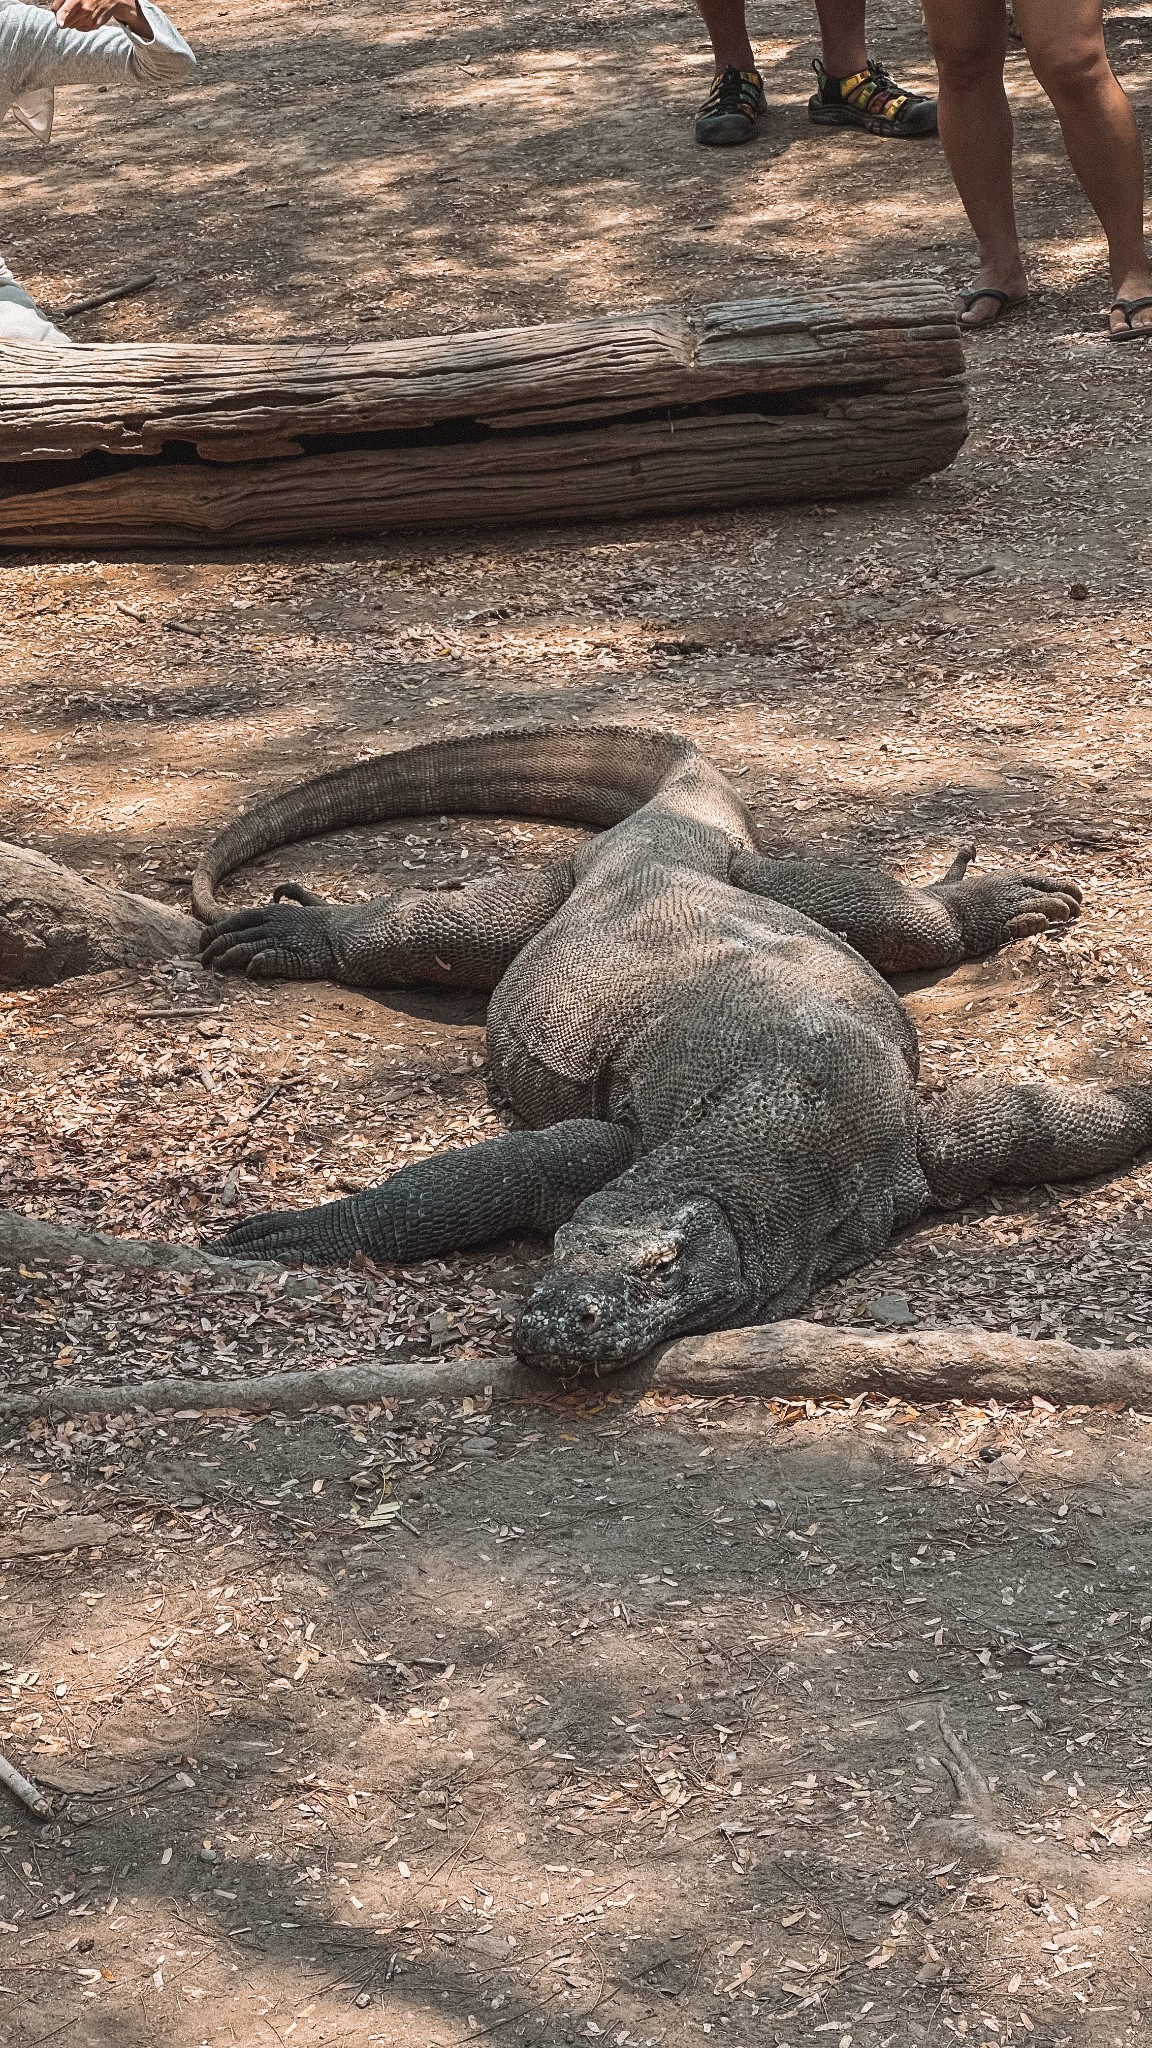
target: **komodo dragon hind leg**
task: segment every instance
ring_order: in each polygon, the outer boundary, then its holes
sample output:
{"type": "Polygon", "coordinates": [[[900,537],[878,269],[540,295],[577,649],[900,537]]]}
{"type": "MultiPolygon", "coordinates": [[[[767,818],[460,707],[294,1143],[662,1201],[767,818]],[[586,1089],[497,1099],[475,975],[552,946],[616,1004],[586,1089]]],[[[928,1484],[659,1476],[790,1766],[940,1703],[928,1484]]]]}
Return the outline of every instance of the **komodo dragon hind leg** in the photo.
{"type": "Polygon", "coordinates": [[[584,1198],[614,1180],[632,1161],[635,1143],[623,1126],[587,1119],[571,1119],[541,1131],[516,1132],[466,1149],[440,1154],[401,1169],[387,1181],[356,1196],[296,1212],[275,1212],[252,1217],[233,1226],[219,1243],[230,1255],[326,1264],[346,1263],[359,1252],[381,1262],[422,1260],[481,1245],[522,1230],[550,1234],[572,1216],[584,1198]]]}
{"type": "Polygon", "coordinates": [[[495,988],[522,947],[544,926],[569,895],[574,882],[570,862],[559,861],[526,873],[494,875],[457,891],[415,891],[354,906],[331,904],[294,882],[279,885],[271,903],[229,915],[206,927],[201,943],[202,964],[258,978],[327,979],[351,986],[390,987],[427,985],[489,990],[495,988]]]}
{"type": "Polygon", "coordinates": [[[1082,893],[1074,879],[1036,871],[994,870],[968,875],[976,849],[970,844],[962,848],[941,880],[921,888],[906,885],[881,869],[844,862],[799,857],[775,858],[738,851],[732,861],[728,878],[737,887],[787,905],[841,937],[881,972],[888,974],[937,968],[984,956],[1007,943],[1077,917],[1082,893]]]}
{"type": "Polygon", "coordinates": [[[1121,1167],[1152,1142],[1152,1084],[1063,1086],[1045,1083],[1015,1085],[974,1081],[956,1083],[926,1103],[919,1112],[918,1154],[933,1206],[955,1207],[998,1185],[1023,1186],[1080,1179],[1121,1167]]]}

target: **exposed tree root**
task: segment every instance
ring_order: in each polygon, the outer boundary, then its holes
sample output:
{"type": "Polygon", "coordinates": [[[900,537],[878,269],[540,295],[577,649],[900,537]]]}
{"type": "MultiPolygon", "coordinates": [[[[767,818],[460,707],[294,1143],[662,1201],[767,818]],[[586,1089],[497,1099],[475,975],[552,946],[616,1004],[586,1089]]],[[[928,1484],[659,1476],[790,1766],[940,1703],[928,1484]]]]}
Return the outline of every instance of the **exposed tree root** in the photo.
{"type": "Polygon", "coordinates": [[[0,840],[0,989],[45,986],[71,977],[196,953],[200,929],[189,916],[147,898],[102,886],[32,850],[0,840]]]}
{"type": "MultiPolygon", "coordinates": [[[[677,1340],[614,1382],[627,1391],[826,1400],[885,1388],[928,1403],[952,1398],[1022,1400],[1036,1393],[1060,1404],[1117,1402],[1152,1407],[1152,1362],[1147,1351],[1090,1351],[1062,1342],[1045,1343],[963,1329],[895,1335],[860,1334],[798,1320],[677,1340]]],[[[218,1381],[179,1377],[105,1386],[75,1386],[0,1395],[0,1418],[47,1413],[116,1413],[139,1407],[153,1412],[188,1407],[299,1414],[316,1407],[394,1399],[456,1398],[490,1386],[496,1399],[546,1399],[576,1384],[550,1378],[509,1356],[484,1359],[410,1360],[218,1381]]],[[[19,1256],[106,1258],[108,1246],[121,1248],[125,1265],[163,1264],[216,1269],[230,1279],[264,1280],[275,1269],[220,1259],[182,1247],[137,1245],[136,1241],[92,1238],[19,1219],[0,1219],[0,1257],[13,1255],[10,1221],[61,1240],[55,1255],[42,1237],[24,1239],[19,1256]]]]}
{"type": "Polygon", "coordinates": [[[391,1366],[367,1364],[308,1371],[277,1373],[229,1381],[197,1379],[184,1376],[102,1386],[74,1386],[56,1390],[0,1394],[0,1418],[7,1419],[50,1413],[116,1414],[138,1409],[153,1413],[184,1409],[302,1414],[316,1408],[403,1399],[455,1398],[482,1393],[489,1385],[500,1398],[547,1398],[559,1388],[510,1358],[490,1360],[405,1361],[391,1366]]]}
{"type": "MultiPolygon", "coordinates": [[[[1060,1842],[1028,1837],[996,1822],[996,1800],[988,1781],[946,1719],[943,1708],[937,1710],[942,1753],[934,1760],[951,1777],[956,1803],[953,1815],[926,1822],[920,1836],[932,1856],[957,1860],[980,1872],[998,1871],[1062,1890],[1081,1889],[1087,1880],[1098,1878],[1116,1882],[1115,1860],[1079,1854],[1060,1842]]],[[[1127,1870],[1123,1879],[1126,1889],[1131,1888],[1132,1876],[1127,1870]]],[[[1139,1881],[1139,1889],[1147,1890],[1146,1881],[1139,1881]]]]}
{"type": "Polygon", "coordinates": [[[1010,1403],[1040,1396],[1057,1405],[1102,1405],[1115,1402],[1152,1410],[1152,1351],[1141,1348],[1091,1350],[1060,1340],[1032,1340],[964,1326],[895,1334],[853,1331],[797,1320],[676,1340],[661,1356],[654,1385],[676,1385],[682,1392],[755,1394],[827,1400],[881,1389],[925,1404],[956,1398],[982,1403],[991,1398],[1010,1403]]]}
{"type": "Polygon", "coordinates": [[[211,1271],[228,1280],[266,1283],[271,1279],[287,1294],[316,1292],[317,1282],[311,1275],[286,1272],[285,1268],[261,1262],[224,1258],[193,1247],[163,1241],[122,1238],[98,1232],[87,1233],[9,1211],[0,1211],[0,1266],[34,1261],[58,1266],[77,1259],[87,1263],[139,1270],[211,1271]]]}

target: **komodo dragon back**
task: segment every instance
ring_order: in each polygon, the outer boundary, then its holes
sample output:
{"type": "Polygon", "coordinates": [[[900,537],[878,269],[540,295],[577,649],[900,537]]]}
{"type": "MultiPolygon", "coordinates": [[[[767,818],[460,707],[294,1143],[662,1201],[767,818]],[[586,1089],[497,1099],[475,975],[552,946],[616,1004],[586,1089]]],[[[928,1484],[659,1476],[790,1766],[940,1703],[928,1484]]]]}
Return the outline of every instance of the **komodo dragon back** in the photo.
{"type": "Polygon", "coordinates": [[[248,862],[280,847],[342,829],[443,812],[536,817],[606,827],[619,822],[657,795],[673,777],[719,779],[692,742],[673,734],[622,727],[501,731],[426,743],[369,758],[318,776],[257,802],[216,837],[201,858],[192,881],[193,913],[208,924],[227,914],[215,891],[223,879],[248,862]]]}

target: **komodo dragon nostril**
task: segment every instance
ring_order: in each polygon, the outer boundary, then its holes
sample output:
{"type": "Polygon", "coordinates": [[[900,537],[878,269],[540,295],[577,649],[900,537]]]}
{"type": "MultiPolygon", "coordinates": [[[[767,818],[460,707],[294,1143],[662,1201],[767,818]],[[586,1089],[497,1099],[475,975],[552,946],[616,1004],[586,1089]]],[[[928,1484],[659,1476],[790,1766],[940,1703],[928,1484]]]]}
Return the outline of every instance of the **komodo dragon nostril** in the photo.
{"type": "Polygon", "coordinates": [[[579,1318],[582,1325],[591,1326],[598,1322],[600,1313],[599,1307],[594,1304],[588,1304],[581,1310],[579,1318]]]}

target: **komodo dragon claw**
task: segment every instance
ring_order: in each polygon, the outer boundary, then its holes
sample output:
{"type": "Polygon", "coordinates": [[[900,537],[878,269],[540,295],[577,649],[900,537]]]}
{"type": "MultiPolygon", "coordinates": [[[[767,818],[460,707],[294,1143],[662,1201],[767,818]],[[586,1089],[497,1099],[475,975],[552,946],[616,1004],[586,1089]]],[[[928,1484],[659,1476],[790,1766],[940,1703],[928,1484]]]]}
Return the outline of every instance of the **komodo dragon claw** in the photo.
{"type": "Polygon", "coordinates": [[[1084,895],[1079,884],[1071,878],[1034,871],[993,871],[974,874],[963,872],[970,865],[965,858],[959,879],[952,879],[962,856],[958,856],[944,881],[931,886],[929,891],[948,905],[958,924],[967,957],[980,957],[1010,943],[1053,926],[1073,921],[1079,914],[1084,895]]]}
{"type": "MultiPolygon", "coordinates": [[[[335,977],[339,971],[339,959],[334,942],[337,911],[317,898],[310,897],[306,905],[289,904],[274,900],[271,904],[230,914],[209,927],[201,944],[201,963],[224,971],[243,972],[252,978],[319,979],[335,977]]],[[[285,885],[283,893],[297,886],[285,885]]]]}

